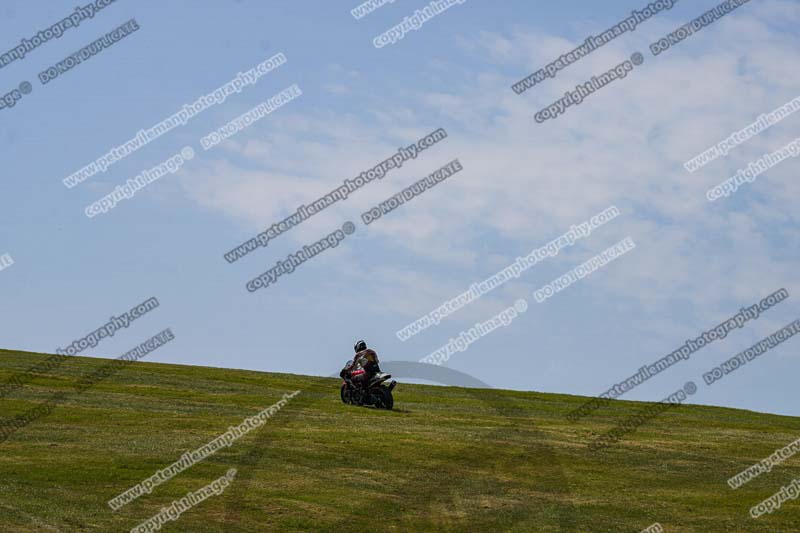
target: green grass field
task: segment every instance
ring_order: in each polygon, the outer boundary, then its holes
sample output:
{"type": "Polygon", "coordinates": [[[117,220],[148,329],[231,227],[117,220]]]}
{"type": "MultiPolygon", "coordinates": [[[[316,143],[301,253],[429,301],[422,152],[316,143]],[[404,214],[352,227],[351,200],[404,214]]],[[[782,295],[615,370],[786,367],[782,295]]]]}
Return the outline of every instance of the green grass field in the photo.
{"type": "MultiPolygon", "coordinates": [[[[728,487],[726,479],[800,437],[800,419],[738,410],[684,405],[665,412],[610,448],[592,453],[586,444],[643,406],[640,402],[617,401],[573,425],[564,416],[587,399],[583,397],[508,391],[398,384],[393,412],[342,405],[338,396],[338,379],[136,362],[82,393],[71,393],[77,380],[109,361],[75,356],[0,400],[0,417],[7,421],[62,391],[66,399],[49,414],[12,433],[0,446],[0,531],[128,531],[190,491],[198,490],[234,467],[239,472],[231,485],[162,527],[161,531],[520,531],[639,531],[658,521],[666,531],[800,531],[800,501],[789,501],[774,513],[754,520],[748,510],[800,475],[800,457],[795,457],[735,491],[728,487]],[[180,458],[185,451],[197,449],[294,390],[302,391],[261,427],[117,511],[110,510],[107,501],[180,458]]],[[[39,354],[0,351],[0,384],[45,357],[39,354]]]]}

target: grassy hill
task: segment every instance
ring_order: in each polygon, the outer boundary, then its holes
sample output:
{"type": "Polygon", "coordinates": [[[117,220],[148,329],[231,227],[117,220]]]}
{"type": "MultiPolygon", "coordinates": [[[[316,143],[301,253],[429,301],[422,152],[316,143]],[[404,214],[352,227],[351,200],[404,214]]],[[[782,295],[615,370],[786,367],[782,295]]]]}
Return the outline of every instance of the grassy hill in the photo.
{"type": "MultiPolygon", "coordinates": [[[[338,399],[338,379],[146,363],[132,363],[84,390],[75,388],[81,378],[109,365],[108,359],[68,358],[46,375],[38,375],[0,400],[0,423],[24,413],[59,393],[65,393],[51,411],[10,435],[0,446],[0,522],[2,531],[128,531],[176,500],[236,468],[236,477],[225,491],[184,512],[177,521],[166,523],[161,531],[626,531],[637,532],[658,521],[666,531],[800,531],[800,501],[788,501],[775,513],[752,520],[749,509],[800,475],[799,456],[733,491],[725,480],[800,436],[800,419],[722,408],[683,406],[668,410],[610,448],[594,452],[586,444],[644,406],[638,402],[618,401],[573,424],[564,417],[587,399],[574,396],[400,384],[395,391],[395,412],[345,406],[338,399]],[[296,389],[301,391],[260,428],[114,512],[106,502],[275,402],[296,389]]],[[[0,351],[0,385],[46,355],[0,351]]]]}

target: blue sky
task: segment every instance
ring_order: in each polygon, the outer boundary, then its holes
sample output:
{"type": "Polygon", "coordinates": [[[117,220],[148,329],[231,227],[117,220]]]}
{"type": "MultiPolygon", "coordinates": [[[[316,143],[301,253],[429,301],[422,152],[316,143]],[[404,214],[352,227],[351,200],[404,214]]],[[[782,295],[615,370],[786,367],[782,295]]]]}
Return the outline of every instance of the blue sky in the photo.
{"type": "MultiPolygon", "coordinates": [[[[800,116],[792,116],[691,175],[681,164],[763,114],[800,95],[800,70],[796,70],[800,5],[792,1],[754,0],[656,58],[646,47],[718,3],[685,0],[525,93],[516,96],[510,85],[647,4],[643,1],[488,2],[473,0],[452,7],[396,43],[376,50],[371,40],[428,3],[398,0],[357,21],[349,13],[359,2],[149,1],[120,0],[0,71],[0,95],[29,80],[34,89],[12,108],[0,110],[0,144],[5,170],[0,181],[0,254],[10,253],[15,263],[0,272],[0,347],[52,353],[152,295],[162,305],[87,354],[114,357],[170,326],[176,339],[147,358],[152,361],[325,375],[339,371],[356,338],[365,338],[385,360],[417,360],[524,297],[529,311],[452,357],[446,364],[496,387],[595,395],[783,286],[792,296],[759,318],[625,395],[628,399],[659,400],[693,379],[700,388],[691,401],[800,416],[794,378],[800,369],[797,338],[789,341],[709,388],[700,375],[799,316],[797,159],[785,161],[726,199],[709,204],[704,193],[764,153],[778,149],[797,137],[800,116]],[[588,237],[404,343],[394,332],[486,277],[613,204],[623,214],[588,237]],[[420,156],[235,263],[227,264],[222,254],[309,202],[441,126],[449,136],[420,156]],[[71,190],[61,180],[112,148],[280,51],[288,62],[226,100],[71,190]],[[555,120],[537,125],[532,115],[584,81],[619,64],[635,52],[644,53],[645,63],[555,120]],[[299,248],[327,235],[347,221],[357,222],[357,232],[266,289],[249,294],[244,284],[299,248]],[[131,178],[176,154],[187,145],[196,149],[192,160],[102,216],[87,219],[83,209],[131,178]],[[637,249],[539,305],[531,292],[630,235],[637,249]],[[359,221],[361,213],[457,157],[465,170],[367,227],[359,221]],[[294,83],[304,94],[212,150],[202,151],[199,139],[294,83]],[[36,75],[133,17],[141,29],[44,86],[36,75]]],[[[76,3],[7,1],[0,8],[0,53],[71,13],[76,3]]]]}

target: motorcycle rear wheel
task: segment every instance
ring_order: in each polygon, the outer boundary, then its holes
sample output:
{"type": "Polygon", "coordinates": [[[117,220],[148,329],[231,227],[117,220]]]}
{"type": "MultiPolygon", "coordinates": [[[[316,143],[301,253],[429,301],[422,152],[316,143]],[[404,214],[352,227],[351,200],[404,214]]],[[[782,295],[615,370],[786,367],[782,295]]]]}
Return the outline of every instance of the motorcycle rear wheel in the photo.
{"type": "Polygon", "coordinates": [[[376,407],[383,408],[389,410],[393,410],[393,397],[392,393],[388,388],[384,387],[380,387],[380,397],[381,399],[380,404],[376,407]]]}

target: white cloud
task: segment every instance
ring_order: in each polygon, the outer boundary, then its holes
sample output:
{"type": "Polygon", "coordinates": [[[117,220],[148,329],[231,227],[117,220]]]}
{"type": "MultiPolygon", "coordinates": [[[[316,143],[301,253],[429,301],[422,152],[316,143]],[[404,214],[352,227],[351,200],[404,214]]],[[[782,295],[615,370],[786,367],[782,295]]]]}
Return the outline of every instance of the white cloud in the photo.
{"type": "MultiPolygon", "coordinates": [[[[770,232],[785,234],[784,226],[796,223],[800,187],[795,178],[796,161],[785,162],[730,199],[710,206],[703,193],[762,152],[783,145],[771,141],[792,125],[791,120],[692,175],[684,171],[682,163],[763,113],[796,96],[800,71],[786,66],[796,60],[797,36],[776,31],[772,25],[799,18],[796,4],[775,1],[752,3],[656,58],[646,45],[684,22],[666,16],[604,48],[519,97],[510,90],[511,84],[576,45],[558,36],[519,33],[509,36],[482,33],[474,40],[460,39],[461,47],[475,56],[480,68],[468,77],[454,76],[449,93],[440,89],[407,94],[388,86],[383,96],[372,94],[361,115],[343,115],[313,107],[270,118],[269,132],[260,140],[248,133],[212,154],[211,162],[185,181],[188,192],[200,204],[238,219],[255,233],[309,201],[442,124],[450,137],[411,164],[303,225],[289,236],[299,242],[356,215],[457,156],[465,170],[360,232],[389,246],[417,268],[412,274],[391,264],[396,258],[369,258],[378,264],[367,273],[371,302],[390,301],[396,312],[415,318],[465,289],[470,282],[493,273],[502,257],[509,262],[613,203],[625,214],[581,245],[586,258],[630,234],[638,248],[622,260],[583,283],[622,297],[646,312],[640,325],[666,334],[681,327],[665,325],[658,311],[677,299],[693,305],[686,318],[725,313],[725,302],[750,302],[778,287],[775,280],[791,279],[796,260],[770,232]],[[532,114],[590,76],[610,68],[639,50],[647,60],[626,79],[614,82],[556,120],[537,125],[532,114]]],[[[500,291],[485,302],[488,309],[507,294],[500,291]]],[[[445,68],[440,59],[429,67],[439,72],[445,68]]],[[[565,271],[574,265],[559,259],[565,271]]],[[[339,263],[352,273],[353,263],[339,263]]]]}

